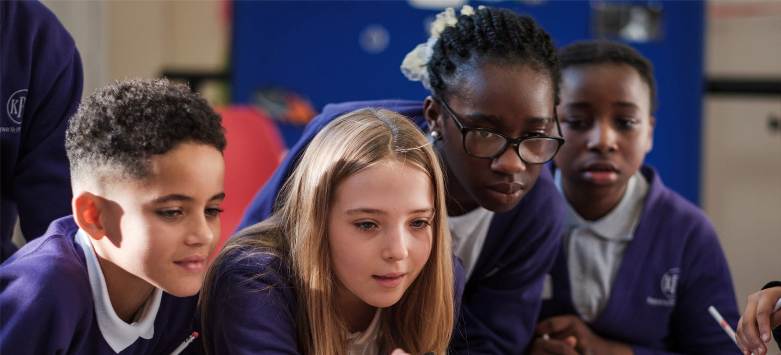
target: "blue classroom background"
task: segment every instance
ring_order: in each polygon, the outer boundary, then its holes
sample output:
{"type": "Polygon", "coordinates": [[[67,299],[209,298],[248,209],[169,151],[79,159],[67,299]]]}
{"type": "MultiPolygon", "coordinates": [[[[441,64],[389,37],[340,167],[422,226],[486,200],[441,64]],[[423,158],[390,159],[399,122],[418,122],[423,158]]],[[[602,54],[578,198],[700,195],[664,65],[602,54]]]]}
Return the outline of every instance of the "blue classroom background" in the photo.
{"type": "MultiPolygon", "coordinates": [[[[231,67],[232,101],[237,104],[250,103],[257,89],[279,87],[291,90],[309,99],[317,111],[330,102],[386,98],[423,99],[427,93],[418,82],[408,82],[400,72],[399,67],[406,53],[427,38],[426,26],[440,10],[415,8],[405,1],[311,2],[275,2],[235,1],[233,11],[234,16],[231,67]]],[[[660,104],[657,111],[654,147],[646,161],[659,169],[666,184],[693,202],[699,204],[700,186],[701,118],[702,113],[704,4],[698,1],[632,2],[661,8],[661,36],[655,41],[642,43],[628,42],[654,63],[660,104]]],[[[601,1],[557,1],[468,2],[473,6],[484,5],[509,8],[532,16],[551,34],[558,47],[574,41],[596,37],[592,23],[595,8],[601,1]]],[[[303,128],[280,123],[281,131],[288,145],[295,141],[303,128]]]]}

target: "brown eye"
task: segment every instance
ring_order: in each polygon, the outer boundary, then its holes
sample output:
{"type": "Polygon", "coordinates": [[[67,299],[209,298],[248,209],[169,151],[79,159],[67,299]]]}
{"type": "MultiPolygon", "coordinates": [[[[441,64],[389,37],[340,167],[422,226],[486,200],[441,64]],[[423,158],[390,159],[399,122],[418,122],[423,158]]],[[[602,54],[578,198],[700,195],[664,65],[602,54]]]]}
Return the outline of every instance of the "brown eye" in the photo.
{"type": "Polygon", "coordinates": [[[205,210],[205,214],[210,217],[218,217],[222,212],[223,214],[224,210],[220,208],[208,208],[205,210]]]}
{"type": "Polygon", "coordinates": [[[156,210],[155,213],[159,216],[166,219],[174,219],[183,215],[183,212],[179,209],[163,209],[161,210],[156,210]]]}

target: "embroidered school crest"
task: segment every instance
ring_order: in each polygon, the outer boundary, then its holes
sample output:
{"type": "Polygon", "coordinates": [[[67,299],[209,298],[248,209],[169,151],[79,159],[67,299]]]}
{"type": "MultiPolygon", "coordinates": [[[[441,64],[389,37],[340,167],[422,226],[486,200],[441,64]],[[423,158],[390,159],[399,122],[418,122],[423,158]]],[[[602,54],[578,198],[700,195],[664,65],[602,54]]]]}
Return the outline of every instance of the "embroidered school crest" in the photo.
{"type": "Polygon", "coordinates": [[[28,89],[22,89],[14,92],[9,98],[6,104],[6,112],[10,120],[19,126],[21,123],[27,98],[28,89]]]}
{"type": "Polygon", "coordinates": [[[671,307],[675,305],[676,299],[677,284],[680,276],[680,268],[671,268],[662,275],[659,285],[661,293],[664,297],[658,297],[648,296],[646,301],[649,305],[658,306],[664,306],[671,307]]]}
{"type": "Polygon", "coordinates": [[[664,295],[669,299],[674,299],[676,294],[677,284],[679,277],[680,272],[678,268],[674,268],[667,271],[662,277],[660,283],[661,290],[664,295]]]}

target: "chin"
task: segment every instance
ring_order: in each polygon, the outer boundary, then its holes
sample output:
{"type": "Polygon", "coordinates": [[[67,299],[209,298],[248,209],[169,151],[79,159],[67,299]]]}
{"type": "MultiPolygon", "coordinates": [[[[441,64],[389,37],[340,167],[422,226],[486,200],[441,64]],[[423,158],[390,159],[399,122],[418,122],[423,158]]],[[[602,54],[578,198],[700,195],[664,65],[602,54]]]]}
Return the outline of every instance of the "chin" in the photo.
{"type": "Polygon", "coordinates": [[[373,307],[380,308],[387,308],[392,306],[399,302],[401,298],[401,295],[386,295],[388,296],[373,297],[372,299],[364,300],[364,302],[373,307]]]}
{"type": "Polygon", "coordinates": [[[493,212],[497,213],[501,213],[509,211],[516,207],[520,202],[525,194],[522,194],[519,198],[500,200],[492,198],[484,198],[479,201],[481,206],[493,212]]]}
{"type": "Polygon", "coordinates": [[[172,285],[169,287],[161,287],[165,292],[177,297],[189,297],[197,295],[201,289],[202,283],[198,283],[196,284],[182,284],[172,285]]]}

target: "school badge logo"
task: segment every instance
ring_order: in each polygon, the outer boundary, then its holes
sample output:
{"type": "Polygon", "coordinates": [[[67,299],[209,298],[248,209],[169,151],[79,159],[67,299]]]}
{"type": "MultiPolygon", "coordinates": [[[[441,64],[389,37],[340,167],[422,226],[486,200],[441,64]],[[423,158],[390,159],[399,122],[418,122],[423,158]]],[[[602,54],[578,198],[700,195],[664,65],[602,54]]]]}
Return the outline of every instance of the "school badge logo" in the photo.
{"type": "Polygon", "coordinates": [[[670,307],[675,305],[676,299],[677,284],[680,276],[680,268],[671,268],[663,274],[660,280],[660,290],[664,298],[649,296],[647,297],[646,301],[649,305],[660,306],[666,306],[670,307]]]}
{"type": "Polygon", "coordinates": [[[22,119],[23,115],[27,97],[28,89],[23,89],[15,92],[10,96],[6,104],[6,112],[11,121],[20,126],[22,119]]]}
{"type": "Polygon", "coordinates": [[[674,299],[676,295],[677,285],[679,277],[680,271],[678,268],[674,268],[667,271],[662,277],[660,283],[661,290],[664,295],[669,299],[674,299]]]}

